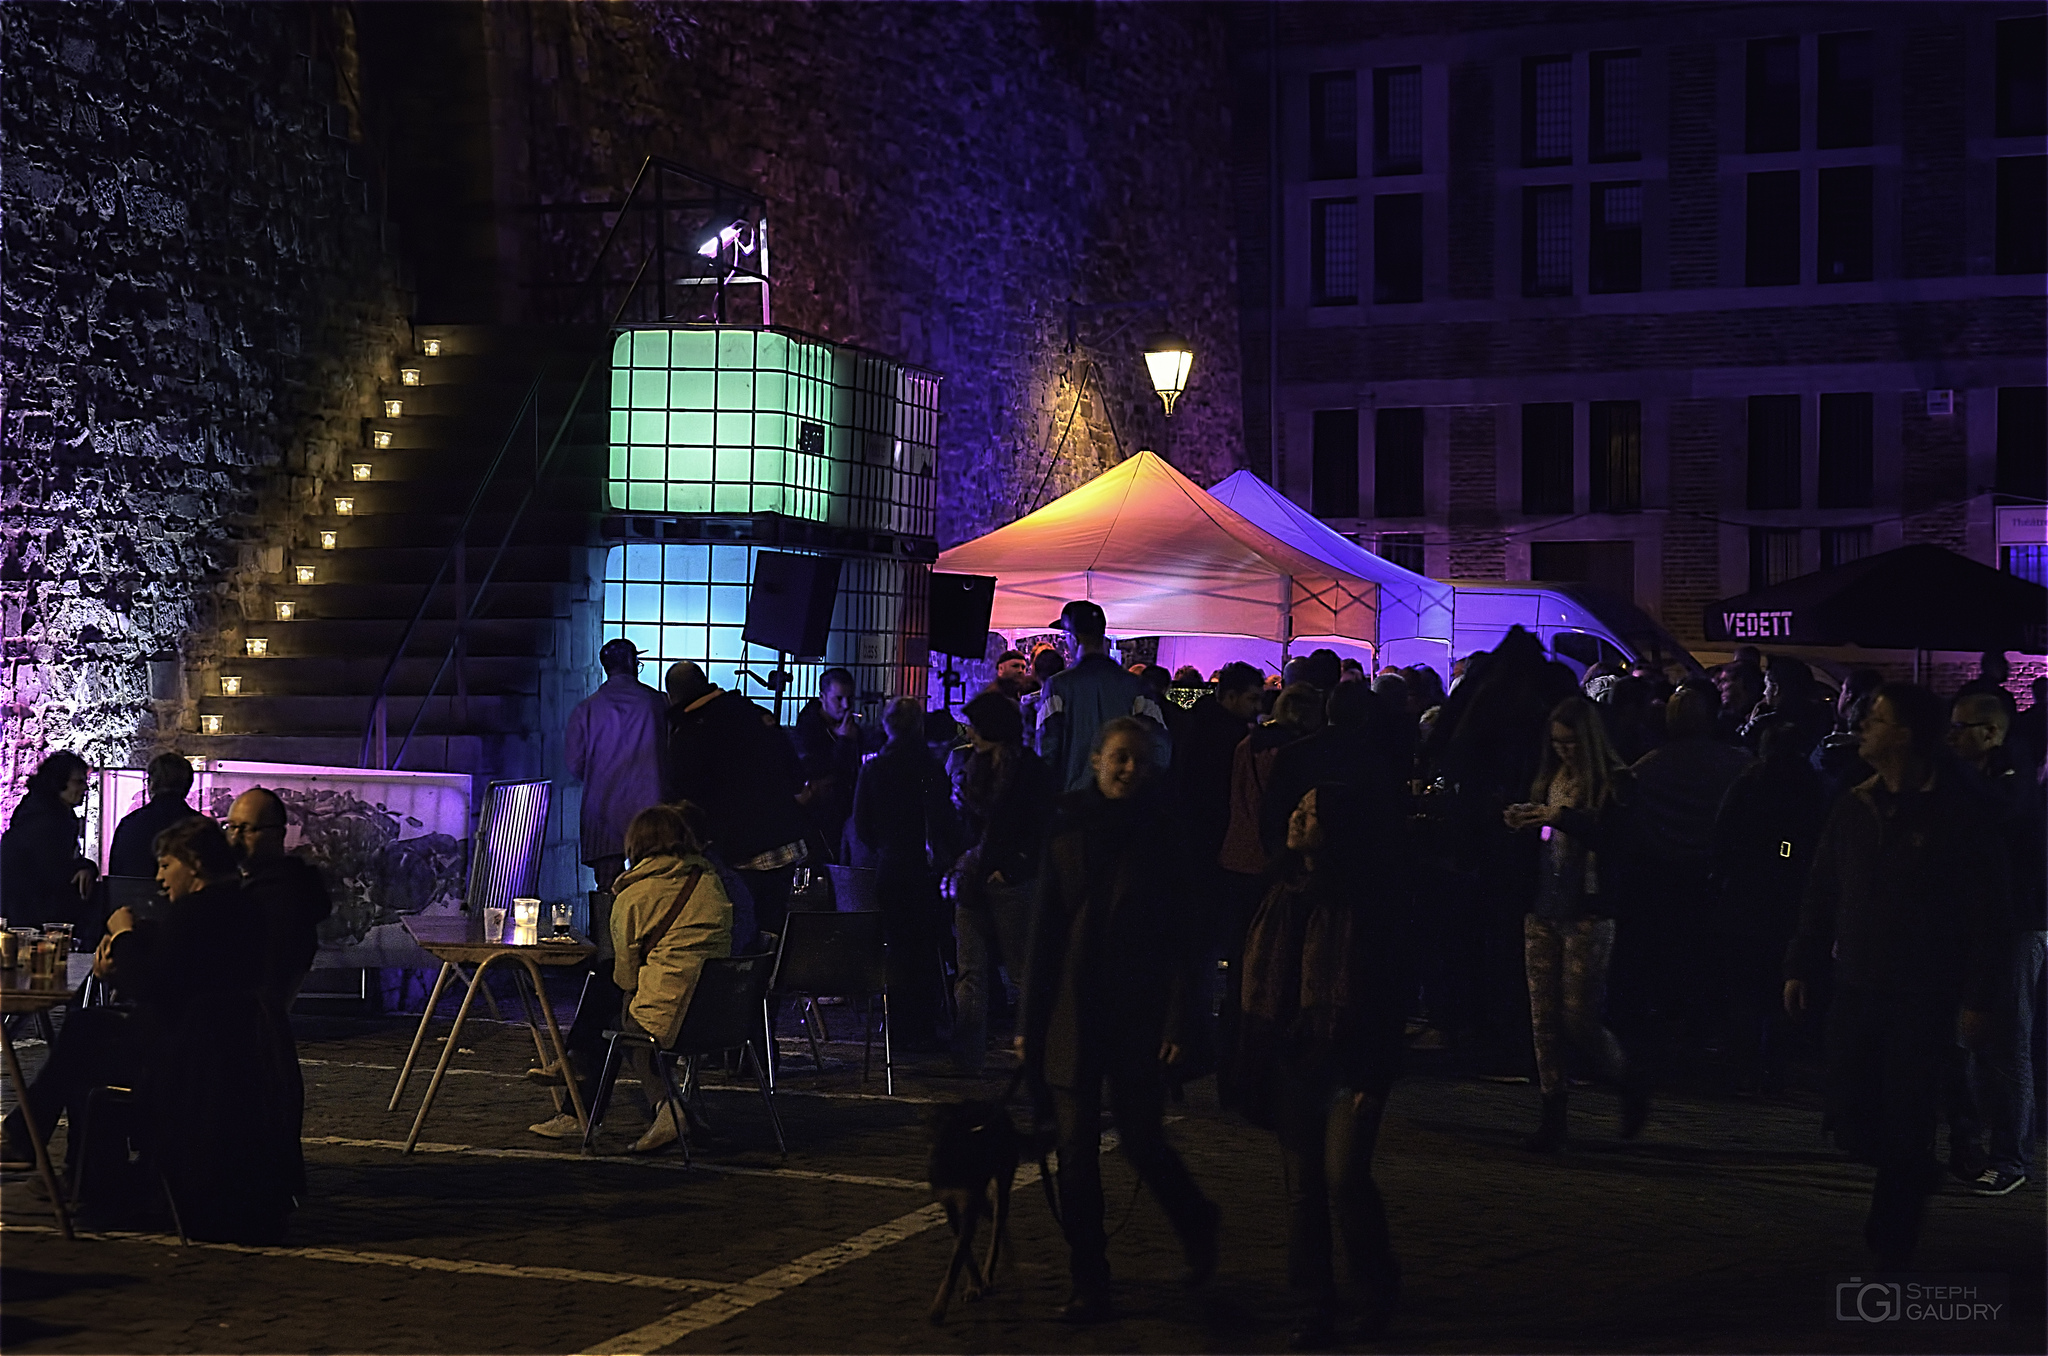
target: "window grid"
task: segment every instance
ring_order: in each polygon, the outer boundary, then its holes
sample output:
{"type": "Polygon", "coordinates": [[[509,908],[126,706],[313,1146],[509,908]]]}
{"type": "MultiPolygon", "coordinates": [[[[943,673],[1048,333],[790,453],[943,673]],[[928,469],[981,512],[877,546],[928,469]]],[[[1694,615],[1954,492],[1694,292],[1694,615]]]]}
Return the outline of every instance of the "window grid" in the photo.
{"type": "Polygon", "coordinates": [[[1751,528],[1749,532],[1750,577],[1749,589],[1753,591],[1783,582],[1800,575],[1800,532],[1795,529],[1751,528]]]}
{"type": "Polygon", "coordinates": [[[1419,517],[1425,513],[1425,478],[1424,411],[1420,408],[1383,408],[1376,411],[1374,437],[1374,514],[1378,517],[1419,517]]]}
{"type": "Polygon", "coordinates": [[[2000,157],[1996,164],[1995,239],[1995,269],[2000,274],[2048,272],[2048,233],[2042,226],[2048,219],[2048,156],[2000,157]]]}
{"type": "Polygon", "coordinates": [[[1873,98],[1872,35],[1867,32],[1824,34],[1819,41],[1819,84],[1817,145],[1824,149],[1866,146],[1873,143],[1873,98]]]}
{"type": "MultiPolygon", "coordinates": [[[[602,628],[604,640],[624,638],[634,642],[658,675],[674,662],[696,662],[717,686],[739,690],[741,666],[765,674],[776,665],[776,653],[743,640],[746,606],[757,551],[770,548],[742,544],[632,543],[611,546],[606,555],[602,628]]],[[[921,693],[923,686],[923,602],[929,567],[915,563],[855,557],[842,559],[839,587],[823,661],[785,662],[798,703],[817,694],[818,675],[833,664],[851,669],[864,700],[921,693]]]]}
{"type": "Polygon", "coordinates": [[[1420,174],[1423,167],[1422,80],[1420,67],[1375,70],[1375,172],[1380,175],[1420,174]]]}
{"type": "Polygon", "coordinates": [[[1800,142],[1799,38],[1795,37],[1753,39],[1747,45],[1745,149],[1749,154],[1799,150],[1800,142]]]}
{"type": "Polygon", "coordinates": [[[2040,503],[2048,499],[2048,387],[2010,387],[1997,390],[1995,458],[1996,493],[2023,502],[2040,503]]]}
{"type": "Polygon", "coordinates": [[[1869,525],[1824,529],[1821,534],[1821,568],[1832,568],[1864,558],[1873,552],[1873,530],[1869,525]]]}
{"type": "Polygon", "coordinates": [[[1801,501],[1801,398],[1797,395],[1750,396],[1748,408],[1747,508],[1760,510],[1798,509],[1801,501]]]}
{"type": "Polygon", "coordinates": [[[1819,508],[1870,508],[1873,503],[1873,423],[1874,399],[1872,393],[1825,393],[1820,396],[1819,508]]]}
{"type": "Polygon", "coordinates": [[[1820,169],[1818,176],[1818,217],[1816,279],[1822,283],[1869,281],[1874,275],[1873,215],[1874,207],[1873,171],[1870,165],[1820,169]]]}
{"type": "Polygon", "coordinates": [[[1641,403],[1634,401],[1593,402],[1589,409],[1589,509],[1593,512],[1635,512],[1642,507],[1641,484],[1641,403]]]}
{"type": "Polygon", "coordinates": [[[1568,403],[1541,403],[1522,406],[1522,511],[1526,514],[1568,514],[1574,511],[1574,469],[1573,406],[1568,403]]]}
{"type": "Polygon", "coordinates": [[[1356,518],[1359,511],[1358,413],[1356,409],[1317,410],[1313,413],[1311,512],[1322,518],[1356,518]]]}
{"type": "Polygon", "coordinates": [[[1640,181],[1592,185],[1593,226],[1589,263],[1589,290],[1600,294],[1641,291],[1643,188],[1640,181]]]}
{"type": "Polygon", "coordinates": [[[1797,170],[1752,173],[1747,176],[1745,280],[1747,286],[1775,286],[1799,284],[1800,175],[1797,170]]]}
{"type": "Polygon", "coordinates": [[[1355,305],[1359,295],[1358,203],[1356,198],[1317,200],[1311,204],[1311,281],[1314,305],[1355,305]]]}
{"type": "Polygon", "coordinates": [[[2048,19],[2038,15],[2002,20],[1996,23],[1995,134],[2001,137],[2048,135],[2048,19]]]}
{"type": "Polygon", "coordinates": [[[1527,188],[1524,197],[1524,293],[1531,296],[1568,295],[1572,290],[1572,191],[1569,185],[1527,188]]]}
{"type": "Polygon", "coordinates": [[[1641,158],[1641,138],[1640,53],[1633,51],[1594,54],[1591,60],[1591,158],[1598,160],[1628,160],[1641,158]]]}
{"type": "Polygon", "coordinates": [[[1375,553],[1401,567],[1419,574],[1426,574],[1426,536],[1422,533],[1390,533],[1378,535],[1375,541],[1375,553]]]}
{"type": "Polygon", "coordinates": [[[1317,179],[1342,179],[1355,177],[1357,172],[1357,108],[1356,75],[1352,72],[1319,73],[1311,77],[1310,92],[1311,143],[1310,147],[1311,177],[1317,179]]]}
{"type": "Polygon", "coordinates": [[[1423,194],[1388,194],[1374,197],[1374,299],[1377,304],[1422,302],[1424,286],[1423,194]]]}
{"type": "Polygon", "coordinates": [[[1571,58],[1567,56],[1529,58],[1524,67],[1524,159],[1530,165],[1570,163],[1572,156],[1571,58]]]}

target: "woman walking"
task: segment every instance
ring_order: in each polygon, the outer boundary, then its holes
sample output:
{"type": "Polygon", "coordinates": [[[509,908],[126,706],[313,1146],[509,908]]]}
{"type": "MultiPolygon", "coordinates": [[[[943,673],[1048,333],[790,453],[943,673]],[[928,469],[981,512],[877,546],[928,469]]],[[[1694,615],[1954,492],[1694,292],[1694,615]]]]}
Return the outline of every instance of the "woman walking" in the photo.
{"type": "Polygon", "coordinates": [[[1134,717],[1118,717],[1101,726],[1091,757],[1094,784],[1064,797],[1046,849],[1019,1037],[1031,1085],[1048,1093],[1057,1125],[1059,1213],[1071,1252],[1072,1297],[1057,1315],[1067,1322],[1094,1322],[1110,1317],[1109,1275],[1099,1155],[1104,1082],[1126,1160],[1163,1208],[1184,1249],[1190,1286],[1207,1284],[1216,1263],[1219,1212],[1198,1187],[1163,1133],[1165,1067],[1180,1063],[1203,1013],[1198,971],[1205,941],[1188,923],[1190,867],[1171,798],[1158,783],[1155,725],[1134,717]]]}
{"type": "Polygon", "coordinates": [[[1619,909],[1626,887],[1633,780],[1611,745],[1597,707],[1581,696],[1559,702],[1549,714],[1547,741],[1529,802],[1507,806],[1502,817],[1510,829],[1541,831],[1535,906],[1524,920],[1525,963],[1542,1105],[1541,1127],[1522,1146],[1534,1152],[1560,1153],[1566,1145],[1567,1098],[1563,1049],[1567,1039],[1589,1058],[1598,1074],[1622,1090],[1621,1138],[1640,1134],[1649,1104],[1643,1081],[1604,1022],[1603,1007],[1619,909]]]}
{"type": "Polygon", "coordinates": [[[1304,1315],[1290,1345],[1297,1350],[1321,1349],[1336,1340],[1337,1299],[1332,1242],[1333,1217],[1360,1300],[1360,1339],[1383,1332],[1398,1302],[1400,1272],[1391,1249],[1384,1206],[1370,1170],[1380,1123],[1402,1050],[1406,990],[1396,944],[1399,896],[1376,867],[1397,859],[1399,823],[1370,812],[1371,793],[1349,785],[1322,785],[1302,796],[1288,822],[1280,878],[1268,892],[1250,927],[1245,946],[1239,1079],[1248,1118],[1277,1132],[1282,1154],[1287,1206],[1289,1283],[1303,1299],[1304,1315]]]}

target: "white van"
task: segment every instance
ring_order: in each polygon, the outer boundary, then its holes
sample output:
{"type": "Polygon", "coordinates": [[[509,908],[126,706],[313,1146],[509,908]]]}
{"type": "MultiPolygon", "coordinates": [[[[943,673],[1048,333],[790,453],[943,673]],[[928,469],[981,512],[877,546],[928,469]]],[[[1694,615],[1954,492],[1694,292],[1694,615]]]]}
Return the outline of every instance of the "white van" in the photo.
{"type": "Polygon", "coordinates": [[[1704,671],[1692,654],[1654,619],[1628,599],[1588,584],[1460,579],[1448,581],[1454,588],[1452,653],[1459,657],[1494,648],[1514,625],[1536,636],[1550,655],[1580,674],[1596,663],[1650,663],[1662,666],[1673,679],[1704,671]]]}

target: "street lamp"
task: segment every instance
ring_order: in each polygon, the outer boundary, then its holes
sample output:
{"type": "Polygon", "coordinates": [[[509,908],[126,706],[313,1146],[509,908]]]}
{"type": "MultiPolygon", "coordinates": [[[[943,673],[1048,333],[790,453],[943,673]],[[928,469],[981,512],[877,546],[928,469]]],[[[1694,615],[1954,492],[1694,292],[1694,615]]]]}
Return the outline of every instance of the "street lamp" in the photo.
{"type": "Polygon", "coordinates": [[[1164,404],[1166,417],[1170,418],[1176,401],[1185,389],[1193,358],[1192,349],[1186,340],[1171,332],[1154,335],[1148,344],[1145,356],[1152,383],[1164,404]]]}

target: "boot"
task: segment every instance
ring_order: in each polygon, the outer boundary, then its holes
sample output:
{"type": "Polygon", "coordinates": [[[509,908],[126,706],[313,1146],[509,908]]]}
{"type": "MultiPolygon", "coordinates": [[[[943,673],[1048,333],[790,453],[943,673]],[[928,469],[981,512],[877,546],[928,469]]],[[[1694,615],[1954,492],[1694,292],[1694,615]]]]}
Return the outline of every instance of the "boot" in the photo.
{"type": "Polygon", "coordinates": [[[1522,1140],[1521,1147],[1531,1153],[1556,1154],[1564,1152],[1566,1148],[1567,1110],[1567,1091],[1542,1094],[1541,1122],[1538,1131],[1522,1140]]]}

